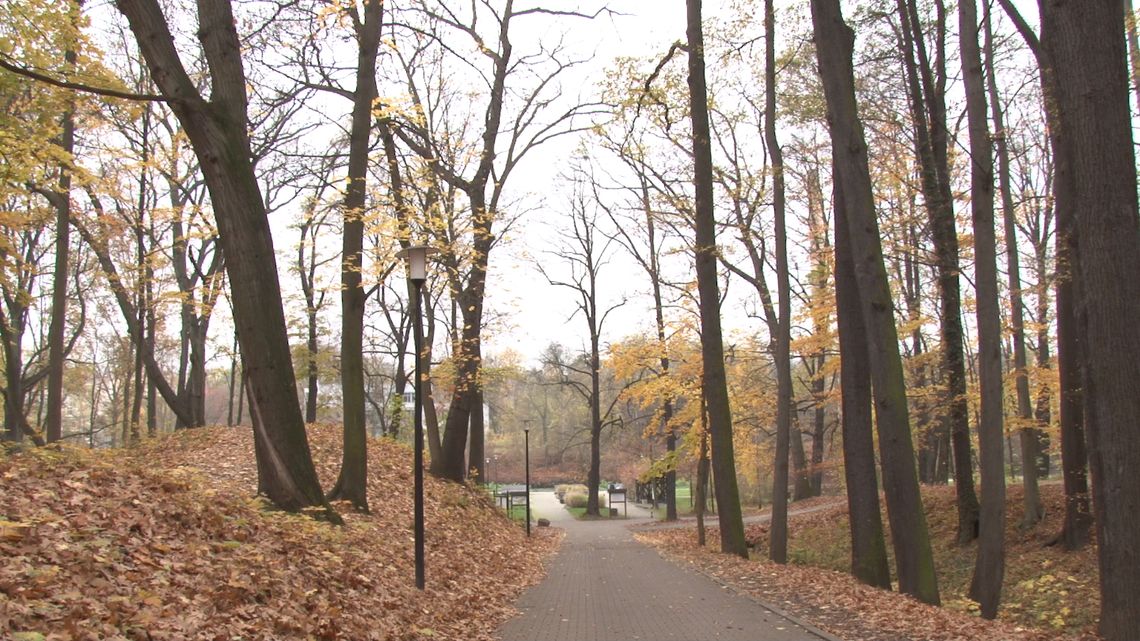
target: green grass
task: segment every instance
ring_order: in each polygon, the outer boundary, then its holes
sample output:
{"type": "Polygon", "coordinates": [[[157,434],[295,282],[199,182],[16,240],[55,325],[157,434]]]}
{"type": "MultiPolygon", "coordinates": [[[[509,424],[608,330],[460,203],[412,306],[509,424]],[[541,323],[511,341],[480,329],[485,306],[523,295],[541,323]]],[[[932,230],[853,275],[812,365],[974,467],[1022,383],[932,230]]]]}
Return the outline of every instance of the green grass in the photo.
{"type": "MultiPolygon", "coordinates": [[[[508,513],[508,517],[519,523],[525,523],[526,513],[526,506],[515,504],[508,513]]],[[[531,513],[531,520],[536,521],[539,517],[539,516],[532,506],[531,513]]]]}
{"type": "MultiPolygon", "coordinates": [[[[692,504],[692,488],[689,482],[683,481],[678,481],[676,487],[676,503],[678,515],[683,516],[687,516],[695,514],[695,510],[692,504]]],[[[658,508],[654,511],[654,515],[663,518],[665,511],[665,505],[664,500],[658,502],[658,508]]]]}
{"type": "Polygon", "coordinates": [[[586,516],[586,507],[572,507],[566,506],[565,508],[574,518],[579,520],[590,519],[626,519],[627,517],[623,515],[620,508],[618,516],[614,517],[610,517],[608,508],[601,508],[602,515],[600,517],[586,516]]]}

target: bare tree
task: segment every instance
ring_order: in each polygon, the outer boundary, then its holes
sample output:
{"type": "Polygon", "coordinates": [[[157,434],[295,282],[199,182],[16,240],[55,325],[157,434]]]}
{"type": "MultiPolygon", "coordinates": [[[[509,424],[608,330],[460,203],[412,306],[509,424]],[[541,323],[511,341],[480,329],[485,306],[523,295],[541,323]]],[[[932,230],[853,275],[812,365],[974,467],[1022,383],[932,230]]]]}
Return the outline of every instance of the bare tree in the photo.
{"type": "MultiPolygon", "coordinates": [[[[504,189],[511,175],[529,151],[554,138],[583,128],[575,120],[594,108],[578,102],[557,113],[553,107],[561,102],[560,76],[581,61],[565,60],[560,47],[517,57],[512,40],[514,22],[537,16],[590,17],[576,12],[535,7],[516,10],[513,1],[478,0],[465,13],[437,0],[420,0],[413,8],[427,26],[412,26],[414,38],[437,43],[444,53],[468,67],[477,79],[472,89],[480,97],[470,116],[481,125],[477,132],[451,132],[459,137],[444,137],[429,118],[432,106],[446,101],[435,93],[435,85],[421,82],[410,62],[404,67],[417,118],[400,119],[394,133],[426,163],[428,168],[443,182],[464,194],[469,202],[465,250],[452,249],[466,257],[461,266],[457,260],[447,267],[454,301],[460,317],[452,357],[456,365],[455,387],[442,437],[441,457],[432,460],[432,473],[460,482],[466,475],[466,449],[469,429],[481,430],[481,419],[472,420],[472,414],[482,410],[479,376],[486,276],[490,252],[496,243],[498,226],[506,222],[501,208],[504,189]],[[458,144],[465,145],[464,154],[447,154],[441,147],[458,144]],[[467,50],[460,47],[458,38],[465,38],[467,50]],[[474,134],[474,140],[464,139],[464,134],[474,134]],[[489,21],[494,28],[482,31],[489,21]]],[[[471,464],[478,469],[482,464],[482,456],[471,464]]]]}
{"type": "MultiPolygon", "coordinates": [[[[588,489],[587,514],[600,515],[598,491],[600,483],[600,445],[603,421],[600,381],[601,377],[601,339],[605,323],[610,313],[625,303],[624,299],[612,304],[604,303],[598,290],[601,271],[609,261],[612,239],[597,231],[598,209],[587,194],[585,182],[594,180],[591,175],[579,175],[577,189],[570,204],[570,228],[562,232],[562,245],[552,252],[553,257],[566,266],[569,272],[565,277],[559,276],[542,264],[538,268],[551,285],[571,290],[575,298],[575,315],[581,314],[589,334],[589,350],[586,363],[590,383],[588,391],[582,390],[590,408],[591,423],[590,434],[590,461],[586,485],[588,489]]],[[[607,419],[616,402],[616,397],[606,414],[607,419]]]]}

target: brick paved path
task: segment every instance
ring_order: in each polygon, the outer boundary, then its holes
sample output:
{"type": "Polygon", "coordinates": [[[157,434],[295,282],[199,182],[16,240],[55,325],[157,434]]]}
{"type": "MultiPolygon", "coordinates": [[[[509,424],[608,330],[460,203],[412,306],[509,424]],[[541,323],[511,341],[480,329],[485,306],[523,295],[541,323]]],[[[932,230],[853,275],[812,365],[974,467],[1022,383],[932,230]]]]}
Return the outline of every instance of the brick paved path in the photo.
{"type": "Polygon", "coordinates": [[[629,505],[629,520],[599,521],[576,521],[564,510],[550,491],[532,493],[532,511],[567,531],[560,551],[552,561],[547,579],[524,593],[516,605],[523,613],[503,625],[499,631],[503,641],[619,641],[635,640],[816,641],[829,638],[812,632],[755,601],[694,572],[667,561],[650,548],[635,541],[626,527],[629,522],[648,519],[648,511],[629,505]]]}

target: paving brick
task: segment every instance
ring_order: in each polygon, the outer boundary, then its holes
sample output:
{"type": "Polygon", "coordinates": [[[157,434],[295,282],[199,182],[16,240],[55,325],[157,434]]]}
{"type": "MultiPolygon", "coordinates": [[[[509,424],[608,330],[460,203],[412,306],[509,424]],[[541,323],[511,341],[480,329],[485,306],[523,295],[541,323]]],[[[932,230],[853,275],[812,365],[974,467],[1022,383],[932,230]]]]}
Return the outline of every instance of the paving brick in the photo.
{"type": "Polygon", "coordinates": [[[747,596],[719,584],[705,576],[667,561],[652,549],[637,542],[626,527],[631,522],[648,519],[648,512],[630,504],[629,520],[575,521],[548,491],[532,494],[532,510],[567,531],[560,551],[551,562],[546,580],[524,593],[516,605],[522,614],[507,622],[498,630],[503,641],[627,641],[631,640],[818,641],[823,638],[747,596]]]}

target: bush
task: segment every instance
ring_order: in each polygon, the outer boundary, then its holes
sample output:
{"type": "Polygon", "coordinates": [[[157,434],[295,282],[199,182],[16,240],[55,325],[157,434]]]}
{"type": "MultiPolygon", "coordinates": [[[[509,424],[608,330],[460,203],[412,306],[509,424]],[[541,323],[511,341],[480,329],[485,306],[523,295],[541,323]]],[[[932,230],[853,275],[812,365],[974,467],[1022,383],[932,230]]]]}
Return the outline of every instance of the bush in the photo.
{"type": "Polygon", "coordinates": [[[567,494],[576,493],[585,496],[587,491],[585,485],[579,484],[560,484],[555,487],[555,493],[559,500],[565,503],[567,494]]]}
{"type": "Polygon", "coordinates": [[[568,507],[575,508],[585,508],[588,502],[588,498],[587,494],[575,491],[573,492],[569,492],[564,495],[564,502],[568,507]]]}
{"type": "MultiPolygon", "coordinates": [[[[588,503],[588,494],[586,494],[584,487],[579,486],[582,491],[575,489],[566,494],[564,502],[567,507],[574,508],[586,508],[588,503]]],[[[599,508],[606,508],[605,497],[599,496],[599,508]]]]}

